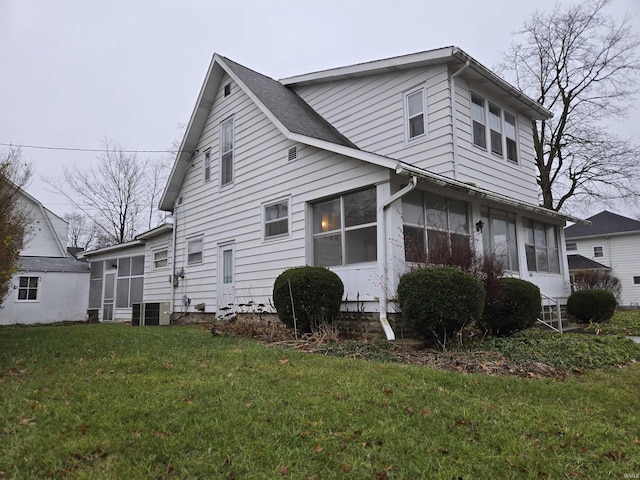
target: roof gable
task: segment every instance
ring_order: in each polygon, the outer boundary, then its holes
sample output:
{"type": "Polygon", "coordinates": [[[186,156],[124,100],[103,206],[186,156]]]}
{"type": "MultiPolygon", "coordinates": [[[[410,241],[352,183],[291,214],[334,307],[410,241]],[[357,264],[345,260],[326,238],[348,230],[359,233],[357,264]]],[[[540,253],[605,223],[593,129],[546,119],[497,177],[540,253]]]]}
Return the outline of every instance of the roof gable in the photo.
{"type": "Polygon", "coordinates": [[[573,238],[594,236],[614,234],[636,232],[640,233],[640,221],[626,217],[607,211],[603,211],[587,219],[591,221],[591,225],[573,225],[565,228],[565,238],[573,238]]]}

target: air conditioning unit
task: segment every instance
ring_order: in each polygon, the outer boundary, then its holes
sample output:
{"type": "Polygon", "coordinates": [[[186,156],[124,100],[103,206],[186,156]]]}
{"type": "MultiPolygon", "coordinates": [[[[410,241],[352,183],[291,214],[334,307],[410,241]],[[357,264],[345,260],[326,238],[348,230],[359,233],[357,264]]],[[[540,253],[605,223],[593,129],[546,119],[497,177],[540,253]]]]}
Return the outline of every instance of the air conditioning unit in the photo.
{"type": "Polygon", "coordinates": [[[132,325],[148,326],[165,325],[170,325],[170,306],[169,302],[159,302],[155,303],[150,303],[132,304],[132,325]]]}

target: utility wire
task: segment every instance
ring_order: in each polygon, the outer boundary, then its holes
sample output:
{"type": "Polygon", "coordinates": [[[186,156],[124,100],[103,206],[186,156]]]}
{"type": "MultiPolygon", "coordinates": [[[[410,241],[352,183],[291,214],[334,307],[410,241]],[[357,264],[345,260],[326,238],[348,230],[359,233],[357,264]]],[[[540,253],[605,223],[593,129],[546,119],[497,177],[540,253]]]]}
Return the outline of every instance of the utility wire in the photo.
{"type": "Polygon", "coordinates": [[[181,151],[173,150],[128,150],[115,148],[113,149],[95,149],[83,148],[61,147],[44,146],[20,144],[4,143],[0,143],[0,146],[6,146],[20,148],[25,148],[49,150],[69,151],[92,152],[98,152],[103,153],[116,151],[126,153],[178,153],[181,151]]]}

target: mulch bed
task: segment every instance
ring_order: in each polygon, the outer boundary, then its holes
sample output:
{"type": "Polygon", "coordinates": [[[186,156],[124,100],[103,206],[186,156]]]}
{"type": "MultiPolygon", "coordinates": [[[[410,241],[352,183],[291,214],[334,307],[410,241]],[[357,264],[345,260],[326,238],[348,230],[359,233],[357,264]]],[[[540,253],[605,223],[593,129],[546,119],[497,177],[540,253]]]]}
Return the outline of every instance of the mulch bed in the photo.
{"type": "Polygon", "coordinates": [[[506,358],[500,352],[459,350],[453,349],[445,351],[429,348],[422,344],[411,345],[396,343],[391,347],[380,340],[344,339],[306,335],[296,339],[291,331],[280,325],[238,322],[216,322],[210,332],[215,336],[247,336],[258,340],[268,345],[290,348],[309,353],[340,356],[370,360],[379,360],[381,350],[385,355],[385,360],[401,363],[422,366],[466,374],[482,374],[496,376],[514,376],[526,378],[551,378],[564,381],[569,375],[583,373],[580,371],[571,371],[540,362],[530,361],[517,362],[506,358]],[[348,341],[351,348],[334,348],[342,342],[345,346],[348,341]],[[354,343],[364,346],[371,346],[374,348],[353,348],[354,343]]]}

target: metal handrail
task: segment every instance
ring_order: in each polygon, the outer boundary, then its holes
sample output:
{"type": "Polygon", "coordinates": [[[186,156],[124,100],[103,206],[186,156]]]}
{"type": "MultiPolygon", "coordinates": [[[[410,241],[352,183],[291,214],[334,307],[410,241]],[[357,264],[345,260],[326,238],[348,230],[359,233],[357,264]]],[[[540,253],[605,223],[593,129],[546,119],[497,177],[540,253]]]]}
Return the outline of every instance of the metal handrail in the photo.
{"type": "Polygon", "coordinates": [[[541,292],[541,297],[547,300],[547,304],[551,307],[553,303],[555,305],[558,322],[558,328],[556,328],[551,325],[552,317],[551,312],[549,312],[549,319],[547,322],[546,316],[547,314],[544,307],[545,307],[544,302],[541,302],[542,319],[538,318],[537,321],[543,324],[549,328],[559,333],[563,333],[561,310],[559,299],[554,298],[547,295],[541,292]]]}

